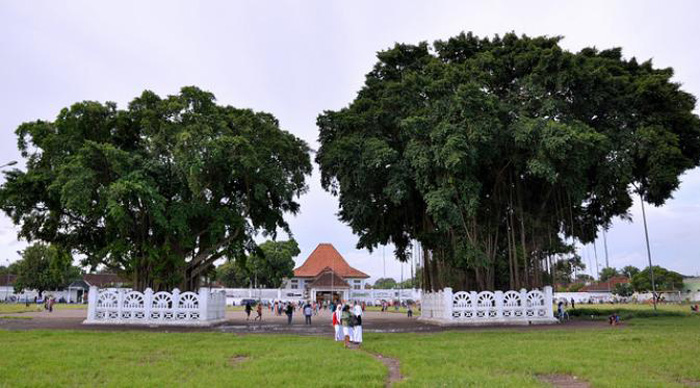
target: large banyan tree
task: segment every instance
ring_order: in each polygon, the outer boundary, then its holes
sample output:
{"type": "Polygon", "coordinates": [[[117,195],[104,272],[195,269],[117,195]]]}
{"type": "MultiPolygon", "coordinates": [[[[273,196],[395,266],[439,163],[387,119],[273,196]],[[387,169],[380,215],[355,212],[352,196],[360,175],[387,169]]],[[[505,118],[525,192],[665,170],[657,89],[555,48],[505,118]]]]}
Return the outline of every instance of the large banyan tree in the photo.
{"type": "Polygon", "coordinates": [[[26,172],[16,169],[5,173],[6,181],[0,189],[0,207],[20,227],[20,238],[56,243],[83,256],[84,264],[113,270],[132,280],[135,288],[167,289],[176,286],[193,290],[216,259],[241,257],[255,249],[253,238],[257,233],[275,234],[278,229],[289,230],[283,216],[286,212],[295,213],[300,209],[295,198],[306,190],[305,178],[312,170],[307,144],[280,128],[278,121],[271,114],[217,105],[212,94],[193,87],[184,87],[178,95],[162,98],[147,90],[123,111],[113,103],[81,102],[62,110],[54,122],[38,121],[22,124],[17,130],[19,150],[26,159],[26,172]]]}
{"type": "Polygon", "coordinates": [[[679,175],[700,164],[700,121],[693,111],[696,99],[671,81],[673,69],[655,69],[650,62],[623,59],[619,48],[600,51],[590,47],[575,53],[561,49],[559,37],[529,37],[512,34],[488,39],[462,34],[446,41],[414,45],[400,44],[378,54],[378,60],[352,104],[338,111],[326,111],[318,117],[320,148],[315,159],[321,167],[323,187],[339,197],[339,218],[350,225],[359,238],[358,247],[372,249],[381,244],[394,243],[397,257],[406,261],[413,240],[421,242],[424,252],[423,288],[434,289],[449,285],[463,289],[496,289],[540,286],[552,280],[553,258],[573,254],[571,241],[592,242],[600,229],[608,227],[614,217],[627,218],[635,195],[655,205],[662,205],[679,185],[679,175]]]}

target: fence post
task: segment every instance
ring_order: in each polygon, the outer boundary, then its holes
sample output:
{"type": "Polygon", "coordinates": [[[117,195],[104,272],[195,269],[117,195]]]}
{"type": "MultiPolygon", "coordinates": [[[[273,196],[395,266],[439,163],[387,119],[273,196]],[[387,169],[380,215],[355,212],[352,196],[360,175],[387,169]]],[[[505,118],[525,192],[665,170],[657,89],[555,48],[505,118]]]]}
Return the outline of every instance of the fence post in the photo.
{"type": "Polygon", "coordinates": [[[118,322],[123,320],[123,315],[122,317],[123,311],[124,297],[124,293],[122,289],[117,289],[117,318],[118,322]]]}
{"type": "Polygon", "coordinates": [[[551,286],[546,286],[544,287],[545,299],[545,304],[547,311],[547,316],[548,318],[552,318],[554,317],[553,308],[553,291],[551,286]]]}
{"type": "Polygon", "coordinates": [[[202,321],[207,321],[209,318],[208,314],[209,296],[209,288],[204,287],[199,289],[199,301],[200,315],[199,319],[202,321]]]}
{"type": "Polygon", "coordinates": [[[150,288],[146,288],[143,293],[144,297],[144,316],[147,321],[151,320],[153,297],[153,290],[150,288]]]}
{"type": "Polygon", "coordinates": [[[443,299],[440,303],[443,303],[444,308],[443,314],[444,314],[443,318],[447,320],[451,320],[453,315],[452,313],[453,309],[453,291],[451,287],[444,288],[443,299]]]}
{"type": "Polygon", "coordinates": [[[522,319],[526,319],[526,321],[528,317],[527,314],[528,308],[530,308],[529,303],[527,297],[527,290],[523,288],[520,291],[521,303],[522,315],[522,319]]]}
{"type": "Polygon", "coordinates": [[[496,319],[502,319],[503,317],[503,311],[504,307],[503,303],[503,292],[499,290],[500,291],[495,291],[495,297],[496,319]]]}
{"type": "Polygon", "coordinates": [[[88,294],[88,309],[87,322],[91,322],[95,321],[96,315],[97,300],[99,291],[96,286],[90,286],[88,294]]]}
{"type": "Polygon", "coordinates": [[[478,293],[475,291],[470,291],[470,296],[472,304],[472,320],[477,319],[478,319],[477,313],[478,309],[478,293]]]}
{"type": "Polygon", "coordinates": [[[174,321],[178,320],[179,307],[180,295],[180,291],[178,288],[174,288],[172,292],[172,302],[171,311],[173,315],[173,319],[174,321]]]}

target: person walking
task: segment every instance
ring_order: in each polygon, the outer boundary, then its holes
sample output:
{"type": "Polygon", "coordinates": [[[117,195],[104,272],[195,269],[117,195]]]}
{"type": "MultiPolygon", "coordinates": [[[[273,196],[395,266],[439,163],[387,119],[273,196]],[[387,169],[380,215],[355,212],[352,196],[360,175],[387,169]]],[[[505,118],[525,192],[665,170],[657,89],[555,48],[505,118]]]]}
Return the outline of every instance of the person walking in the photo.
{"type": "Polygon", "coordinates": [[[287,316],[288,320],[288,325],[291,325],[292,321],[292,317],[294,308],[293,307],[291,303],[287,303],[286,311],[285,312],[287,316]]]}
{"type": "Polygon", "coordinates": [[[350,311],[350,305],[343,305],[341,312],[341,319],[340,319],[342,327],[343,333],[344,347],[348,349],[349,345],[350,339],[353,335],[352,323],[351,322],[352,319],[350,311]]]}
{"type": "Polygon", "coordinates": [[[245,307],[245,311],[247,316],[246,320],[248,321],[250,317],[250,315],[252,311],[252,307],[249,301],[247,301],[245,307]]]}
{"type": "Polygon", "coordinates": [[[262,303],[258,303],[256,310],[257,314],[257,315],[254,319],[254,321],[257,321],[259,319],[261,322],[262,320],[262,303]]]}
{"type": "Polygon", "coordinates": [[[356,303],[353,308],[353,313],[356,318],[355,326],[353,328],[353,342],[359,345],[363,342],[362,333],[362,324],[363,310],[361,306],[356,303]]]}
{"type": "Polygon", "coordinates": [[[571,305],[572,309],[575,309],[575,302],[574,298],[571,298],[571,305]]]}
{"type": "Polygon", "coordinates": [[[413,316],[413,308],[411,303],[407,303],[407,316],[408,318],[412,318],[413,316]]]}
{"type": "Polygon", "coordinates": [[[305,318],[305,324],[311,325],[311,317],[313,312],[312,309],[311,305],[308,303],[307,303],[304,308],[303,310],[305,318]]]}

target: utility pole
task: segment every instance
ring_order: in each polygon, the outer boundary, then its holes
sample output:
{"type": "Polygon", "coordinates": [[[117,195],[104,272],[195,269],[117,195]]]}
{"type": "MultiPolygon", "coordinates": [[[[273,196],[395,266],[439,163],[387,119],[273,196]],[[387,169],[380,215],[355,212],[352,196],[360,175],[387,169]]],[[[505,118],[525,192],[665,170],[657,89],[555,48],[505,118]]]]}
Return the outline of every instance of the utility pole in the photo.
{"type": "Polygon", "coordinates": [[[646,217],[645,213],[644,200],[640,191],[639,193],[641,204],[643,219],[645,235],[646,244],[648,260],[650,276],[652,290],[652,294],[653,306],[655,311],[657,310],[656,297],[656,290],[652,262],[650,247],[648,232],[646,217]]]}

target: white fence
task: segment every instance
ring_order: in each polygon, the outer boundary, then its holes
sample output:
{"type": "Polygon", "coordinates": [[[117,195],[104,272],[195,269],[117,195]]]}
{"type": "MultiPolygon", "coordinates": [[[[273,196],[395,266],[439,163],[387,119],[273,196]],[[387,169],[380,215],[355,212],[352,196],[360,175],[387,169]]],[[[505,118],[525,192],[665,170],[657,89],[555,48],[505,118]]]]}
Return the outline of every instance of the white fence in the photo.
{"type": "Polygon", "coordinates": [[[519,324],[542,323],[554,323],[552,289],[548,285],[544,290],[497,291],[468,292],[464,291],[454,292],[449,288],[436,292],[424,292],[422,300],[421,319],[442,324],[519,324]]]}
{"type": "Polygon", "coordinates": [[[88,300],[88,315],[84,323],[91,324],[133,324],[156,325],[205,326],[225,320],[225,293],[221,290],[211,290],[207,288],[200,288],[199,293],[189,292],[180,292],[177,288],[171,292],[154,292],[149,288],[143,292],[133,291],[125,289],[99,289],[93,286],[89,289],[88,300]]]}

